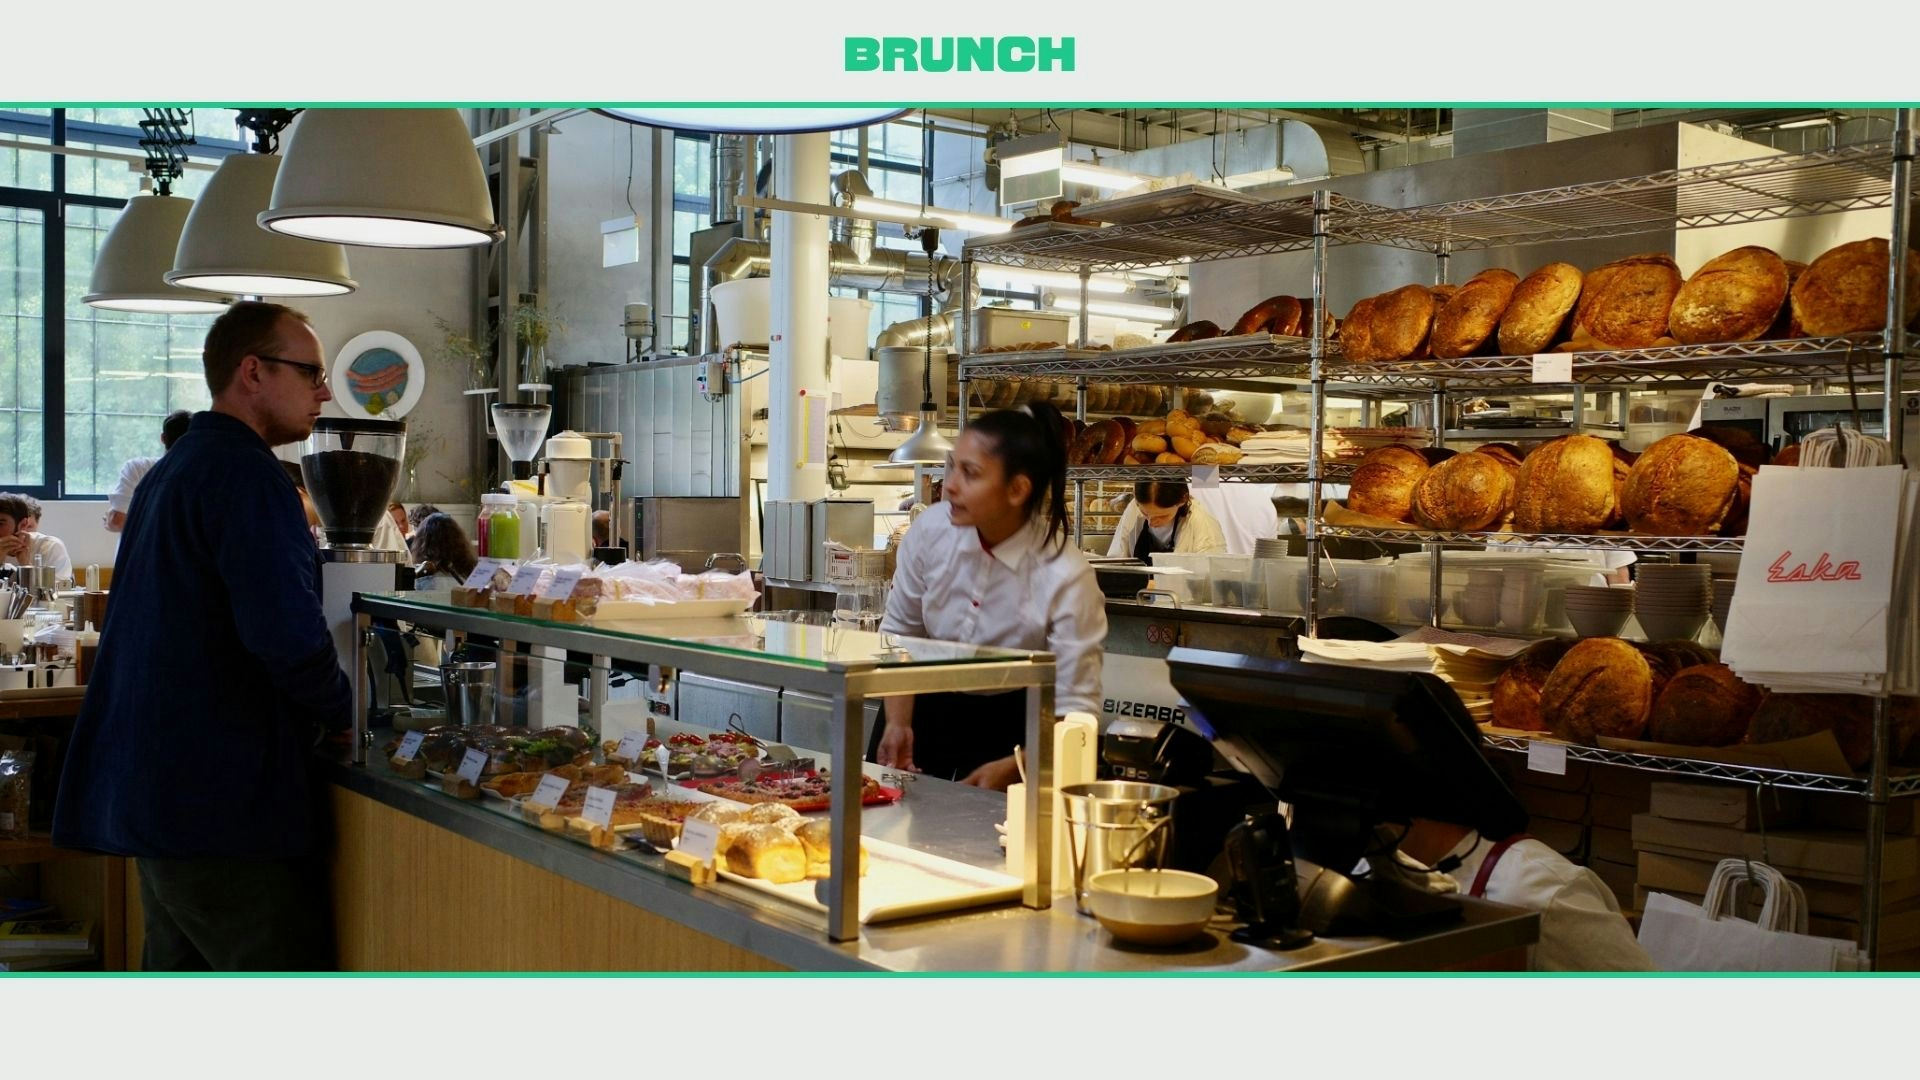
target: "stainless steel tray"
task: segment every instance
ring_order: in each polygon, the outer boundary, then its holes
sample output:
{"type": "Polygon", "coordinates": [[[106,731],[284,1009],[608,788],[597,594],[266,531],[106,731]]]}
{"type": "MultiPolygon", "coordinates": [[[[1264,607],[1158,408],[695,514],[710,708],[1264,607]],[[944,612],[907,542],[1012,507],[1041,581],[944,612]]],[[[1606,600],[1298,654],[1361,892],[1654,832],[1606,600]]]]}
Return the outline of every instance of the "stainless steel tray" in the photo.
{"type": "Polygon", "coordinates": [[[1209,184],[1190,184],[1081,206],[1074,209],[1074,217],[1118,225],[1173,218],[1225,206],[1242,205],[1260,201],[1257,197],[1209,184]]]}

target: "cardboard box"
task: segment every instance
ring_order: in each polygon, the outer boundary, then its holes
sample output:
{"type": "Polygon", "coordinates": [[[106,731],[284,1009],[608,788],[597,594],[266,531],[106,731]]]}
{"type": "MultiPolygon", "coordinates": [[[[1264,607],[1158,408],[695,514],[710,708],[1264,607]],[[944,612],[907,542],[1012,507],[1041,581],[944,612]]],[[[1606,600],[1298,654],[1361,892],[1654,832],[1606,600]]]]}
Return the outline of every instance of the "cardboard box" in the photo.
{"type": "Polygon", "coordinates": [[[1587,819],[1589,796],[1583,792],[1554,791],[1535,788],[1519,788],[1514,791],[1531,820],[1537,821],[1546,819],[1582,825],[1587,819]]]}
{"type": "Polygon", "coordinates": [[[1680,851],[1697,857],[1712,856],[1714,860],[1742,854],[1745,834],[1742,830],[1721,826],[1673,820],[1647,813],[1633,815],[1631,828],[1632,844],[1636,850],[1680,851]]]}
{"type": "Polygon", "coordinates": [[[1653,774],[1633,769],[1619,768],[1595,768],[1593,772],[1593,788],[1594,792],[1645,800],[1653,781],[1653,774]]]}
{"type": "Polygon", "coordinates": [[[1590,797],[1589,817],[1592,824],[1625,831],[1630,829],[1632,816],[1637,813],[1649,812],[1649,799],[1597,792],[1590,797]]]}
{"type": "MultiPolygon", "coordinates": [[[[1832,793],[1811,793],[1806,798],[1809,823],[1817,827],[1841,830],[1865,831],[1868,807],[1865,800],[1857,796],[1832,793]]],[[[1920,825],[1920,815],[1916,815],[1914,799],[1894,799],[1887,805],[1886,826],[1889,835],[1916,835],[1916,825],[1920,825]]],[[[1773,820],[1769,813],[1769,824],[1773,820]]]]}
{"type": "Polygon", "coordinates": [[[1623,828],[1613,828],[1596,824],[1590,828],[1589,852],[1592,860],[1602,860],[1628,865],[1634,864],[1636,854],[1630,830],[1623,828]]]}
{"type": "MultiPolygon", "coordinates": [[[[1719,860],[1687,857],[1643,850],[1637,857],[1637,880],[1640,885],[1665,892],[1703,894],[1719,860]]],[[[1833,918],[1858,919],[1862,907],[1862,891],[1859,885],[1826,881],[1790,873],[1789,878],[1802,887],[1811,913],[1833,918]]],[[[1920,900],[1920,877],[1910,877],[1882,883],[1882,910],[1902,909],[1906,905],[1920,900]]]]}
{"type": "Polygon", "coordinates": [[[1637,867],[1631,863],[1626,864],[1597,859],[1589,862],[1588,866],[1607,886],[1614,894],[1618,902],[1623,908],[1631,906],[1634,898],[1634,890],[1637,880],[1637,867]]]}
{"type": "Polygon", "coordinates": [[[1557,852],[1575,862],[1584,862],[1586,855],[1586,828],[1582,825],[1543,818],[1531,821],[1527,829],[1527,834],[1551,847],[1557,852]]]}
{"type": "Polygon", "coordinates": [[[1770,790],[1763,795],[1759,788],[1745,785],[1715,784],[1656,781],[1651,785],[1648,812],[1661,818],[1718,825],[1744,830],[1757,829],[1762,821],[1770,828],[1785,828],[1805,821],[1805,798],[1798,792],[1770,790]]]}
{"type": "Polygon", "coordinates": [[[1504,777],[1511,788],[1524,798],[1524,789],[1534,789],[1553,792],[1588,792],[1591,788],[1591,779],[1596,770],[1578,763],[1569,763],[1565,775],[1531,771],[1526,768],[1523,760],[1510,759],[1502,762],[1504,777]]]}

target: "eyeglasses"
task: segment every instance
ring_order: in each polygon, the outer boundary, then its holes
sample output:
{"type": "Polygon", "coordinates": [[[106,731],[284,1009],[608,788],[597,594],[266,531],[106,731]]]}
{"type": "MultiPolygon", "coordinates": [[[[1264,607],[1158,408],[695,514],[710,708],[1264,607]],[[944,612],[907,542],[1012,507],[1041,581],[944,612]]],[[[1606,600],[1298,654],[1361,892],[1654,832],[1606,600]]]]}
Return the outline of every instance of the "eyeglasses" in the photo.
{"type": "Polygon", "coordinates": [[[253,354],[258,359],[264,362],[281,365],[305,371],[312,387],[318,389],[325,384],[327,375],[324,366],[258,354],[253,354]]]}

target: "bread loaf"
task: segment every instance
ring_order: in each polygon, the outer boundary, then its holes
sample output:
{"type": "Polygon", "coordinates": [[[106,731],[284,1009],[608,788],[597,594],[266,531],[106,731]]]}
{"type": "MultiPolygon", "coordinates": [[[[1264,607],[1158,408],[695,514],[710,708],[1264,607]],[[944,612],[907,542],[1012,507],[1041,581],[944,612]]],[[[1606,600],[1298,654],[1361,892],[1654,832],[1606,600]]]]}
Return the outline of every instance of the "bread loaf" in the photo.
{"type": "MultiPolygon", "coordinates": [[[[1809,336],[1829,336],[1885,329],[1887,318],[1889,242],[1880,237],[1839,245],[1816,258],[1792,285],[1792,319],[1809,336]]],[[[1906,309],[1910,317],[1920,316],[1920,255],[1907,251],[1906,309]]]]}
{"type": "Polygon", "coordinates": [[[1436,307],[1435,296],[1430,286],[1408,285],[1375,298],[1369,317],[1368,344],[1369,360],[1392,361],[1417,357],[1425,351],[1436,307]]]}
{"type": "Polygon", "coordinates": [[[1654,699],[1653,674],[1647,659],[1631,644],[1616,637],[1585,638],[1573,646],[1554,668],[1541,690],[1541,708],[1555,736],[1574,742],[1592,744],[1600,737],[1639,739],[1644,733],[1654,699]]]}
{"type": "MultiPolygon", "coordinates": [[[[831,822],[825,819],[815,819],[799,826],[795,833],[803,848],[806,856],[806,876],[810,879],[824,879],[831,875],[831,822]]],[[[863,843],[859,847],[858,872],[862,877],[868,873],[869,855],[863,843]]]]}
{"type": "Polygon", "coordinates": [[[1708,536],[1720,528],[1734,504],[1740,476],[1739,466],[1731,454],[1716,444],[1689,434],[1677,434],[1665,437],[1646,449],[1630,469],[1620,500],[1629,527],[1636,532],[1654,535],[1683,536],[1708,536]]]}
{"type": "Polygon", "coordinates": [[[1217,324],[1207,320],[1199,320],[1184,325],[1167,338],[1166,344],[1172,344],[1207,339],[1220,336],[1221,331],[1217,324]]]}
{"type": "Polygon", "coordinates": [[[1258,303],[1241,316],[1227,333],[1227,337],[1265,332],[1287,334],[1296,329],[1300,315],[1300,303],[1295,297],[1282,295],[1271,297],[1258,303]]]}
{"type": "Polygon", "coordinates": [[[785,884],[804,880],[807,876],[807,855],[801,843],[792,832],[778,824],[751,825],[733,838],[725,853],[727,868],[734,873],[766,880],[775,884],[785,884]]]}
{"type": "Polygon", "coordinates": [[[1785,265],[1787,269],[1789,300],[1783,304],[1774,321],[1764,336],[1767,339],[1785,339],[1805,336],[1793,314],[1793,306],[1791,302],[1791,293],[1800,276],[1807,268],[1807,264],[1792,260],[1786,260],[1785,265]]]}
{"type": "Polygon", "coordinates": [[[1668,333],[1669,314],[1683,281],[1676,263],[1667,255],[1653,254],[1630,257],[1598,268],[1587,276],[1582,297],[1576,309],[1574,334],[1611,348],[1643,348],[1653,346],[1668,333]]]}
{"type": "Polygon", "coordinates": [[[1768,693],[1755,712],[1746,734],[1749,743],[1765,743],[1791,740],[1828,731],[1832,732],[1839,744],[1841,753],[1851,768],[1860,769],[1870,764],[1872,748],[1873,700],[1863,696],[1839,694],[1778,694],[1768,693]]]}
{"type": "Polygon", "coordinates": [[[1572,640],[1553,638],[1534,643],[1513,659],[1496,680],[1492,693],[1492,723],[1496,726],[1525,731],[1548,731],[1549,726],[1541,710],[1540,694],[1551,672],[1573,645],[1572,640]]]}
{"type": "Polygon", "coordinates": [[[1342,354],[1349,362],[1365,362],[1373,359],[1370,327],[1375,298],[1368,297],[1359,301],[1350,310],[1346,319],[1339,327],[1339,340],[1342,354]]]}
{"type": "Polygon", "coordinates": [[[1649,738],[1656,742],[1693,746],[1727,746],[1738,742],[1745,736],[1763,695],[1759,689],[1740,680],[1727,666],[1716,662],[1687,667],[1674,675],[1657,697],[1649,723],[1649,738]]]}
{"type": "Polygon", "coordinates": [[[1760,340],[1775,321],[1787,297],[1788,273],[1785,261],[1771,249],[1745,245],[1709,260],[1682,286],[1675,297],[1669,318],[1671,336],[1683,344],[1696,344],[1760,340]]]}
{"type": "Polygon", "coordinates": [[[1369,452],[1356,467],[1349,486],[1348,508],[1355,513],[1395,521],[1410,521],[1413,492],[1430,468],[1426,458],[1418,451],[1402,445],[1390,445],[1369,452]]]}
{"type": "Polygon", "coordinates": [[[1584,435],[1570,435],[1549,441],[1536,448],[1519,466],[1514,494],[1513,525],[1518,532],[1581,534],[1597,532],[1615,518],[1617,506],[1613,451],[1604,440],[1584,435]]]}
{"type": "Polygon", "coordinates": [[[1430,352],[1434,357],[1444,359],[1464,357],[1479,351],[1495,334],[1519,283],[1518,276],[1504,269],[1491,268],[1476,275],[1462,286],[1439,310],[1434,317],[1430,352]]]}
{"type": "Polygon", "coordinates": [[[1492,528],[1505,519],[1511,500],[1515,470],[1491,454],[1469,453],[1458,455],[1431,468],[1415,487],[1411,508],[1415,522],[1426,528],[1447,531],[1474,531],[1492,528]]]}
{"type": "Polygon", "coordinates": [[[1523,454],[1515,444],[1495,442],[1480,445],[1469,452],[1492,456],[1516,472],[1523,462],[1523,454]]]}
{"type": "Polygon", "coordinates": [[[1560,338],[1581,295],[1583,276],[1580,270],[1568,263],[1556,262],[1537,268],[1517,285],[1501,319],[1497,339],[1500,352],[1506,355],[1529,355],[1546,350],[1560,338]]]}

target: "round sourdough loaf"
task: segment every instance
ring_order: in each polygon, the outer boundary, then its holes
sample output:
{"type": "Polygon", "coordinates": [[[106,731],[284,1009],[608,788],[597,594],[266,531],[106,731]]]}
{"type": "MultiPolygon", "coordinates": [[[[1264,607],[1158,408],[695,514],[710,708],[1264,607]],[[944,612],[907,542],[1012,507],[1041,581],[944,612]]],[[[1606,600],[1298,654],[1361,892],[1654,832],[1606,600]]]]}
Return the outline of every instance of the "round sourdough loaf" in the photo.
{"type": "Polygon", "coordinates": [[[1474,531],[1488,529],[1503,521],[1509,509],[1516,470],[1495,456],[1476,452],[1457,455],[1432,467],[1421,479],[1414,490],[1411,509],[1415,522],[1426,528],[1447,531],[1474,531]]]}
{"type": "Polygon", "coordinates": [[[1431,352],[1434,357],[1444,359],[1464,357],[1475,353],[1494,336],[1519,282],[1518,276],[1502,268],[1490,268],[1479,273],[1463,285],[1436,313],[1432,329],[1431,352]]]}
{"type": "Polygon", "coordinates": [[[1349,488],[1348,508],[1355,513],[1395,521],[1409,521],[1414,490],[1430,469],[1427,459],[1416,449],[1399,445],[1380,447],[1367,454],[1355,468],[1349,488]]]}
{"type": "Polygon", "coordinates": [[[1630,530],[1650,535],[1708,536],[1721,527],[1735,503],[1741,472],[1732,454],[1716,444],[1686,433],[1664,437],[1643,451],[1630,470],[1620,500],[1630,530]]]}
{"type": "Polygon", "coordinates": [[[1518,284],[1502,317],[1498,332],[1498,346],[1501,353],[1507,355],[1528,355],[1544,351],[1557,342],[1566,328],[1569,317],[1581,295],[1584,276],[1578,268],[1568,263],[1554,262],[1536,269],[1518,284]]]}
{"type": "Polygon", "coordinates": [[[1575,742],[1593,745],[1599,737],[1638,739],[1644,734],[1654,699],[1653,672],[1640,650],[1620,638],[1602,637],[1580,640],[1556,665],[1541,690],[1541,708],[1555,736],[1575,742]]]}
{"type": "Polygon", "coordinates": [[[1375,298],[1369,297],[1356,302],[1338,328],[1338,338],[1342,354],[1349,362],[1365,362],[1372,359],[1370,325],[1375,298]]]}
{"type": "Polygon", "coordinates": [[[1670,310],[1683,282],[1676,263],[1667,255],[1653,254],[1628,257],[1589,272],[1575,316],[1575,338],[1588,338],[1603,346],[1622,349],[1651,347],[1667,335],[1670,310]]]}
{"type": "Polygon", "coordinates": [[[1598,531],[1617,515],[1617,492],[1614,476],[1615,457],[1606,441],[1587,435],[1570,435],[1546,442],[1529,453],[1518,468],[1512,522],[1518,532],[1586,534],[1598,531]]]}
{"type": "Polygon", "coordinates": [[[1760,246],[1743,246],[1709,260],[1678,290],[1668,319],[1672,336],[1683,344],[1699,344],[1759,340],[1774,323],[1787,297],[1788,273],[1785,261],[1774,251],[1760,246]]]}
{"type": "MultiPolygon", "coordinates": [[[[1889,242],[1881,237],[1841,244],[1817,257],[1792,285],[1793,321],[1809,336],[1828,336],[1884,329],[1887,319],[1889,242]]],[[[1920,257],[1910,250],[1907,254],[1906,306],[1910,319],[1920,315],[1920,257]]]]}
{"type": "Polygon", "coordinates": [[[1550,638],[1532,644],[1512,660],[1496,680],[1492,693],[1491,718],[1494,725],[1517,730],[1546,731],[1550,728],[1541,710],[1540,697],[1542,689],[1554,668],[1574,644],[1570,639],[1550,638]]]}
{"type": "Polygon", "coordinates": [[[1739,742],[1745,736],[1763,695],[1760,689],[1742,681],[1725,665],[1715,662],[1684,668],[1671,678],[1656,700],[1648,727],[1651,741],[1692,746],[1726,746],[1739,742]]]}
{"type": "Polygon", "coordinates": [[[1369,358],[1373,360],[1392,361],[1416,357],[1424,353],[1436,306],[1435,294],[1430,286],[1408,285],[1376,297],[1369,316],[1369,358]]]}

